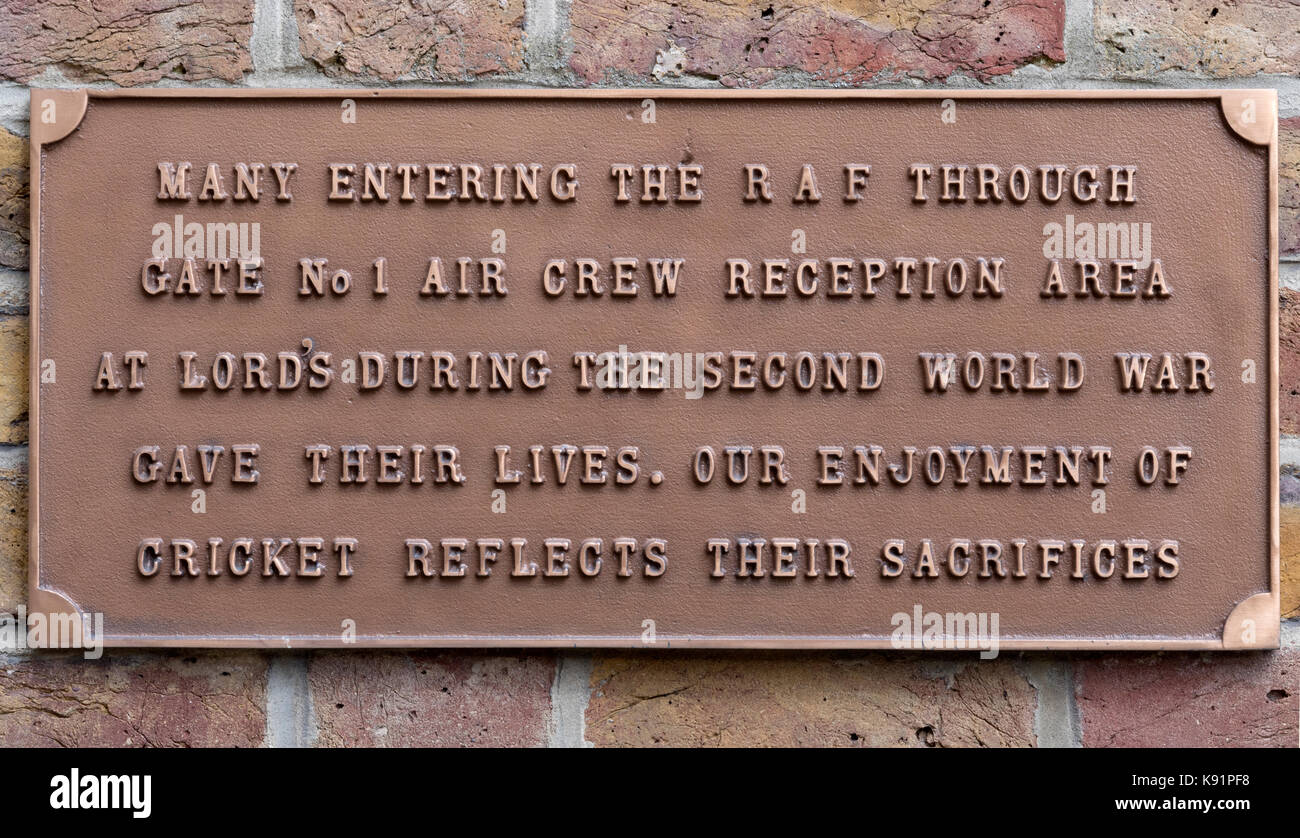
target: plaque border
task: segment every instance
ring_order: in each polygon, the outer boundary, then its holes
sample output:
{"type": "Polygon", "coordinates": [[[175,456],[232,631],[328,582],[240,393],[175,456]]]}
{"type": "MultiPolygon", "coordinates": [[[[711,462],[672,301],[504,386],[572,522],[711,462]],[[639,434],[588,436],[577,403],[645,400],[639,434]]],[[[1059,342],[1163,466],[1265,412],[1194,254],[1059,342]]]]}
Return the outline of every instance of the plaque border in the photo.
{"type": "MultiPolygon", "coordinates": [[[[238,88],[30,89],[30,206],[28,588],[27,613],[82,614],[74,600],[58,589],[40,586],[39,529],[41,238],[42,149],[77,130],[92,99],[337,99],[576,100],[583,101],[653,99],[658,101],[849,100],[1028,100],[1032,101],[1217,100],[1228,128],[1245,142],[1268,147],[1269,335],[1269,590],[1247,597],[1230,611],[1219,639],[1176,636],[1014,637],[999,639],[1000,650],[1244,650],[1277,649],[1280,645],[1279,210],[1278,98],[1276,89],[1246,88],[1164,89],[937,89],[893,90],[836,88],[725,90],[682,88],[339,88],[238,88]],[[1258,100],[1254,123],[1245,123],[1240,105],[1247,97],[1258,100]],[[56,118],[48,122],[39,119],[41,106],[53,100],[56,118]]],[[[893,649],[885,636],[821,635],[660,635],[653,645],[643,643],[640,635],[359,635],[348,643],[339,635],[105,635],[101,639],[106,647],[183,648],[583,648],[822,649],[893,649]]]]}

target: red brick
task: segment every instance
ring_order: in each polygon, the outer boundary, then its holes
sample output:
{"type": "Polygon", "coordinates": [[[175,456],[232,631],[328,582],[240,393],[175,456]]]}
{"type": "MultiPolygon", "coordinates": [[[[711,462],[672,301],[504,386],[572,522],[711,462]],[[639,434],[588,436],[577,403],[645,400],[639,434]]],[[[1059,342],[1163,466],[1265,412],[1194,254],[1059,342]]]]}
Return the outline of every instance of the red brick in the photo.
{"type": "Polygon", "coordinates": [[[13,0],[0,4],[0,77],[27,83],[51,67],[74,81],[87,82],[106,80],[125,86],[153,83],[165,78],[194,81],[213,78],[236,82],[253,67],[249,47],[252,32],[253,0],[101,0],[93,4],[13,0]]]}
{"type": "Polygon", "coordinates": [[[1292,0],[1235,0],[1231,2],[1188,3],[1184,0],[1096,0],[1093,10],[1094,41],[1099,45],[1102,72],[1120,78],[1146,78],[1163,71],[1182,71],[1213,78],[1229,78],[1263,73],[1292,75],[1300,71],[1300,5],[1292,0]]]}
{"type": "Polygon", "coordinates": [[[1283,256],[1300,256],[1300,116],[1279,120],[1279,247],[1283,256]]]}
{"type": "Polygon", "coordinates": [[[899,746],[1024,746],[1035,744],[1034,721],[1037,694],[1012,662],[944,659],[822,653],[703,655],[682,653],[601,657],[594,663],[586,722],[586,740],[601,746],[899,746]]]}
{"type": "Polygon", "coordinates": [[[549,655],[492,656],[470,653],[396,652],[315,653],[310,660],[310,686],[319,727],[318,744],[328,746],[533,746],[545,744],[550,713],[550,693],[555,671],[555,659],[549,655]]]}
{"type": "Polygon", "coordinates": [[[389,80],[464,81],[487,75],[517,71],[523,69],[524,0],[483,3],[393,3],[382,0],[358,0],[346,4],[321,0],[295,0],[294,6],[299,29],[301,54],[331,76],[389,80]]]}
{"type": "Polygon", "coordinates": [[[1064,0],[921,0],[886,0],[868,5],[854,0],[828,0],[812,4],[724,2],[720,0],[653,0],[639,4],[624,0],[573,0],[570,16],[573,50],[571,68],[585,83],[644,79],[681,72],[718,80],[726,86],[758,86],[785,72],[804,74],[814,81],[858,84],[898,77],[935,80],[961,73],[980,79],[1001,75],[1032,62],[1063,61],[1064,0]]]}
{"type": "Polygon", "coordinates": [[[1279,382],[1280,392],[1279,419],[1281,432],[1285,434],[1300,434],[1300,293],[1283,287],[1280,291],[1279,316],[1279,382]]]}
{"type": "Polygon", "coordinates": [[[1300,713],[1300,649],[1291,648],[1275,652],[1106,656],[1079,662],[1076,669],[1076,692],[1085,747],[1255,747],[1268,746],[1295,747],[1297,743],[1297,718],[1300,713]]]}
{"type": "Polygon", "coordinates": [[[44,652],[0,662],[0,746],[92,746],[259,746],[264,739],[266,658],[252,653],[206,653],[198,655],[107,652],[99,661],[85,661],[79,653],[44,652]]]}

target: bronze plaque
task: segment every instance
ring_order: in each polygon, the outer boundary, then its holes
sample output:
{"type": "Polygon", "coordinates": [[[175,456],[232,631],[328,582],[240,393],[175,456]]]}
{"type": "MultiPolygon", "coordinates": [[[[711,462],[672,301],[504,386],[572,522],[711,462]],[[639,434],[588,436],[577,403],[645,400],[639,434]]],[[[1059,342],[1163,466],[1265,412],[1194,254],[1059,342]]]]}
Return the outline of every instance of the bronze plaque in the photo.
{"type": "Polygon", "coordinates": [[[97,616],[109,646],[630,646],[940,648],[1259,648],[1278,644],[1276,94],[1272,91],[975,92],[775,91],[32,91],[33,285],[30,610],[97,616]]]}

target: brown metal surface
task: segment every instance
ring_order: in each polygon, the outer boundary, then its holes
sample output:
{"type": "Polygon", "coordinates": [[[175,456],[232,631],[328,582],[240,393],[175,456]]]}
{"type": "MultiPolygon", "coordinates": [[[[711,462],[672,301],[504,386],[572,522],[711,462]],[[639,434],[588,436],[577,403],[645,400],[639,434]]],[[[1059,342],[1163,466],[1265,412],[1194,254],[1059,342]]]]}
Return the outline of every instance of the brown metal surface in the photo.
{"type": "Polygon", "coordinates": [[[1244,648],[1278,643],[1276,95],[1271,91],[1034,92],[358,91],[36,91],[32,91],[33,235],[31,610],[102,613],[109,645],[891,647],[899,614],[997,614],[1002,648],[1244,648]],[[582,386],[583,354],[622,348],[721,359],[722,384],[693,399],[688,388],[654,391],[582,386]],[[214,294],[209,252],[195,253],[196,293],[176,293],[188,224],[258,225],[261,265],[240,294],[237,260],[214,294]],[[1065,297],[1050,296],[1050,248],[1104,224],[1128,224],[1131,251],[1097,256],[1101,280],[1080,297],[1077,252],[1059,253],[1065,297]],[[955,355],[958,373],[986,366],[981,386],[928,392],[924,354],[955,355]],[[1141,261],[1143,240],[1166,285],[1137,267],[1133,296],[1115,295],[1115,261],[1141,261]],[[1122,392],[1120,352],[1153,356],[1143,392],[1122,392]],[[188,200],[160,197],[159,165],[189,163],[188,200]],[[655,296],[648,262],[682,259],[676,296],[655,296]],[[259,201],[235,199],[239,164],[263,164],[259,201]],[[1067,168],[1066,194],[1056,202],[1040,197],[1039,166],[1067,168]],[[1010,486],[985,477],[985,449],[1010,448],[1010,486]],[[645,166],[665,166],[668,201],[641,201],[645,166]],[[765,165],[773,200],[746,200],[746,164],[765,165]],[[366,164],[387,165],[388,198],[362,199],[366,164]],[[302,294],[302,260],[328,260],[321,294],[302,294]],[[339,482],[347,446],[364,446],[365,481],[339,482]],[[853,449],[881,448],[880,485],[860,474],[853,449]],[[492,387],[492,354],[515,353],[511,388],[492,387]],[[593,260],[604,294],[575,294],[581,259],[593,260]],[[634,259],[635,294],[613,296],[617,259],[634,259]],[[730,260],[748,260],[753,292],[729,294],[730,260]],[[1083,361],[1083,386],[1059,388],[1062,352],[1083,361]],[[728,479],[728,446],[752,448],[745,481],[728,479]],[[179,239],[163,293],[147,262],[179,239]],[[1083,449],[1078,482],[1062,476],[1055,448],[1083,449]],[[222,392],[212,383],[219,353],[234,356],[234,385],[222,392]],[[483,293],[484,260],[498,259],[506,294],[483,293]],[[761,538],[761,575],[746,575],[736,554],[761,538]],[[282,355],[304,363],[304,381],[277,387],[282,355]],[[450,358],[460,386],[433,389],[439,352],[450,358]],[[1098,199],[1071,190],[1074,174],[1097,166],[1098,199]],[[515,164],[540,166],[536,201],[517,182],[515,164]],[[400,384],[400,353],[423,353],[413,387],[400,384]],[[711,481],[695,475],[696,451],[709,446],[718,456],[711,481]],[[966,200],[941,200],[944,165],[963,183],[966,200]],[[804,165],[814,171],[821,200],[796,201],[804,165]],[[485,199],[459,196],[471,166],[481,167],[485,199]],[[448,294],[420,294],[436,256],[448,294]],[[1140,480],[1140,454],[1149,445],[1160,470],[1150,486],[1140,480]],[[382,359],[383,384],[364,387],[367,352],[382,359]],[[212,163],[226,200],[198,199],[212,163]],[[824,355],[848,353],[844,387],[828,372],[824,355]],[[788,260],[788,274],[764,288],[764,260],[788,260]],[[546,264],[563,259],[566,284],[549,295],[546,264]],[[914,163],[932,167],[924,202],[915,199],[914,163]],[[883,361],[884,378],[861,387],[865,357],[883,361]],[[1015,166],[1031,176],[1029,197],[1013,200],[1015,166]],[[1132,202],[1109,166],[1136,170],[1132,202]],[[1172,357],[1168,391],[1152,391],[1166,352],[1172,357]],[[823,466],[843,450],[843,480],[834,486],[823,466]],[[981,166],[1002,192],[977,201],[981,166]],[[520,483],[497,482],[499,446],[508,470],[521,470],[520,483]],[[273,167],[297,164],[282,200],[273,167]],[[201,445],[223,449],[206,483],[201,445]],[[184,389],[186,352],[206,386],[184,389]],[[331,371],[327,387],[309,385],[312,360],[331,371]],[[979,259],[1002,271],[980,294],[979,259]],[[628,164],[628,201],[619,201],[617,164],[628,164]],[[1099,483],[1092,450],[1105,447],[1111,456],[1099,483]],[[331,164],[353,165],[349,183],[331,181],[331,164]],[[1037,448],[1045,449],[1045,485],[1034,485],[1037,448]],[[386,294],[375,294],[375,260],[383,257],[386,294]],[[500,201],[492,200],[494,165],[505,166],[500,201]],[[426,197],[445,170],[450,198],[426,197]],[[926,259],[938,259],[932,295],[925,292],[926,259]],[[351,278],[345,295],[329,289],[340,268],[351,278]],[[314,484],[312,446],[329,446],[314,484]],[[899,260],[917,260],[904,295],[899,260]],[[816,373],[812,388],[799,387],[800,362],[816,373]],[[872,259],[887,267],[864,295],[872,259]],[[1045,393],[1022,386],[1040,375],[1052,381],[1045,393]],[[563,446],[576,448],[562,485],[563,446]],[[545,482],[532,483],[532,445],[545,482]],[[837,263],[850,290],[835,294],[837,263]],[[414,178],[404,201],[400,165],[414,178]],[[469,294],[457,293],[463,257],[469,294]]]}

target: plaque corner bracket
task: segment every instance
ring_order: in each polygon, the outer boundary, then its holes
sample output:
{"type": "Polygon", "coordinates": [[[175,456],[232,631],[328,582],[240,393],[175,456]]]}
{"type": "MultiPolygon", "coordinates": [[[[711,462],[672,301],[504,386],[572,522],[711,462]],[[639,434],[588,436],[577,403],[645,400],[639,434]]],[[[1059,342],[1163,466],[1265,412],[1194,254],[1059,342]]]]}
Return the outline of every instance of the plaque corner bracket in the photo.
{"type": "Polygon", "coordinates": [[[74,89],[68,90],[32,88],[30,92],[30,137],[33,147],[55,142],[68,136],[79,127],[87,111],[89,92],[84,89],[74,89]]]}
{"type": "Polygon", "coordinates": [[[1222,638],[1223,648],[1231,650],[1263,650],[1280,648],[1280,601],[1275,592],[1265,592],[1250,596],[1236,605],[1225,622],[1222,638]]]}
{"type": "Polygon", "coordinates": [[[1241,89],[1224,91],[1220,96],[1220,105],[1225,119],[1231,129],[1240,137],[1251,143],[1264,146],[1273,145],[1277,140],[1278,94],[1275,89],[1241,89]]]}
{"type": "Polygon", "coordinates": [[[33,586],[29,592],[27,608],[29,613],[54,614],[63,614],[80,616],[84,613],[81,608],[64,594],[54,590],[33,586]]]}

